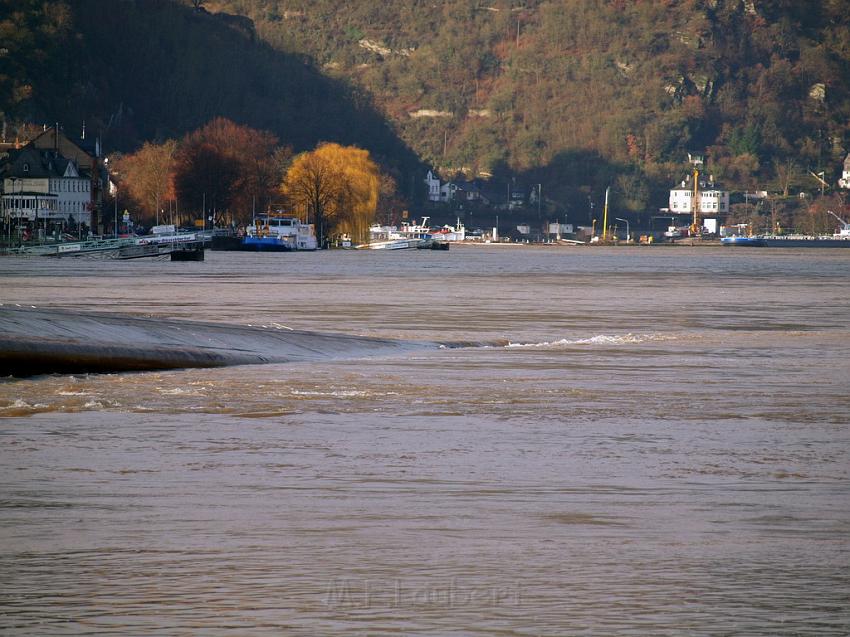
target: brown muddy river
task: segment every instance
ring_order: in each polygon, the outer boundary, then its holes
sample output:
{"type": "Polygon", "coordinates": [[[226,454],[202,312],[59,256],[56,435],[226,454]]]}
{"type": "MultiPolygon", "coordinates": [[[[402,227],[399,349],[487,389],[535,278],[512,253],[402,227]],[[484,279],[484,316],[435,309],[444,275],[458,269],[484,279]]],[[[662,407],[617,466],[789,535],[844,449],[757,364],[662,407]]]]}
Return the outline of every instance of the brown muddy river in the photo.
{"type": "Polygon", "coordinates": [[[205,263],[131,262],[0,258],[0,303],[400,338],[482,344],[460,349],[428,349],[389,358],[368,352],[349,360],[163,372],[0,379],[0,633],[19,635],[753,635],[848,635],[850,625],[850,251],[713,248],[522,248],[493,246],[431,251],[262,254],[208,252],[205,263]]]}

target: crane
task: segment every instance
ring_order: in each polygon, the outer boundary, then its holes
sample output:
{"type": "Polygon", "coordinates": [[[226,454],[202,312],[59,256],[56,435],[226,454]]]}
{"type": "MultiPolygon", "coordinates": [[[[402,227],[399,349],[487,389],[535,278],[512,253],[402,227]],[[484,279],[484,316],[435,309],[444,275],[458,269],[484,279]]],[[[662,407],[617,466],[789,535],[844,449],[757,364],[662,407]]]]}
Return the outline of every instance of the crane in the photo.
{"type": "Polygon", "coordinates": [[[691,228],[691,235],[701,234],[700,203],[699,178],[699,168],[697,164],[695,164],[693,175],[693,197],[692,202],[693,218],[691,228]]]}
{"type": "Polygon", "coordinates": [[[844,237],[850,237],[850,223],[846,222],[835,213],[830,210],[826,210],[827,214],[831,215],[837,219],[841,224],[842,228],[839,232],[839,236],[844,237]]]}
{"type": "Polygon", "coordinates": [[[821,185],[821,196],[825,195],[824,194],[824,189],[829,187],[829,185],[824,179],[825,174],[823,170],[819,173],[815,173],[809,169],[809,174],[813,176],[821,185]]]}

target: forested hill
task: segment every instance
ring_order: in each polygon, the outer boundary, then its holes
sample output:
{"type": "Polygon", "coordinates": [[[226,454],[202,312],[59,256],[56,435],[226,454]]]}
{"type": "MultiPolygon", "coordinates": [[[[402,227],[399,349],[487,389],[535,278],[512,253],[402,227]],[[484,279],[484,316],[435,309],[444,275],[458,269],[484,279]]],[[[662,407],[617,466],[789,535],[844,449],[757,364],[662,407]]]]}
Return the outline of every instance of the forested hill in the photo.
{"type": "Polygon", "coordinates": [[[793,163],[803,176],[807,167],[834,172],[848,144],[850,121],[850,14],[846,0],[449,0],[439,2],[352,0],[207,0],[208,8],[249,15],[262,38],[281,51],[310,55],[326,73],[366,88],[411,146],[428,162],[450,170],[491,171],[505,165],[515,170],[539,171],[541,167],[593,157],[662,181],[676,177],[688,150],[708,151],[713,170],[728,183],[742,187],[762,185],[793,163]]]}
{"type": "Polygon", "coordinates": [[[59,122],[77,134],[84,120],[90,133],[102,134],[107,149],[129,150],[144,141],[179,137],[220,115],[240,123],[274,132],[282,143],[301,149],[312,148],[318,141],[329,140],[366,147],[379,159],[406,170],[418,166],[417,158],[387,125],[384,117],[371,106],[369,99],[345,82],[323,75],[303,56],[277,51],[257,37],[249,19],[195,10],[190,3],[171,0],[0,0],[0,28],[6,53],[0,73],[0,109],[10,121],[59,122]]]}

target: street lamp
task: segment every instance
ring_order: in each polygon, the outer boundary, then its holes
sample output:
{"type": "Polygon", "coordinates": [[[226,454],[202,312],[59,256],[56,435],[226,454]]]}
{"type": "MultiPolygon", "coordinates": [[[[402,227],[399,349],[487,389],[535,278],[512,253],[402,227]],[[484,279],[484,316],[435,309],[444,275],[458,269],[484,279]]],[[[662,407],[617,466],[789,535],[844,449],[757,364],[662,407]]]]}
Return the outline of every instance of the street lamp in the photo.
{"type": "Polygon", "coordinates": [[[614,218],[618,221],[622,221],[626,223],[627,234],[626,238],[626,242],[628,243],[630,239],[629,222],[627,219],[619,218],[614,218]]]}
{"type": "MultiPolygon", "coordinates": [[[[7,213],[8,211],[7,220],[8,227],[7,234],[7,238],[8,246],[11,246],[11,210],[7,204],[7,213]]],[[[12,198],[13,208],[15,205],[16,200],[15,197],[15,193],[16,185],[19,180],[19,177],[10,177],[10,181],[12,182],[12,198]]]]}
{"type": "MultiPolygon", "coordinates": [[[[10,248],[10,213],[8,205],[7,205],[5,196],[2,197],[3,215],[6,223],[7,229],[7,240],[6,244],[4,248],[4,252],[10,248]]],[[[3,195],[5,194],[5,187],[4,189],[3,195]]]]}

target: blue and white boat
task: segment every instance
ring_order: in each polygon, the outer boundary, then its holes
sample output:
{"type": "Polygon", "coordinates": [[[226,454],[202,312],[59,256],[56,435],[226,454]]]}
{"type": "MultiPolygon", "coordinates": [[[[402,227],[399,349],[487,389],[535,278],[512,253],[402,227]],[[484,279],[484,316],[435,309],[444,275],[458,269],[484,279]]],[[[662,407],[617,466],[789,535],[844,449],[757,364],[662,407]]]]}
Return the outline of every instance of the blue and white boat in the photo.
{"type": "Polygon", "coordinates": [[[720,240],[721,245],[745,246],[750,247],[765,247],[768,245],[761,236],[746,236],[736,235],[734,236],[730,236],[722,237],[720,240]]]}
{"type": "Polygon", "coordinates": [[[213,234],[212,241],[213,250],[257,251],[267,252],[312,251],[317,250],[318,246],[313,224],[302,223],[299,219],[287,216],[267,215],[256,219],[254,223],[248,226],[243,236],[236,236],[231,234],[221,235],[213,234]]]}
{"type": "Polygon", "coordinates": [[[806,248],[850,248],[850,225],[831,211],[826,211],[840,222],[841,226],[838,231],[830,235],[805,235],[801,234],[769,235],[755,235],[751,236],[735,235],[720,238],[721,245],[761,247],[806,248]]]}

